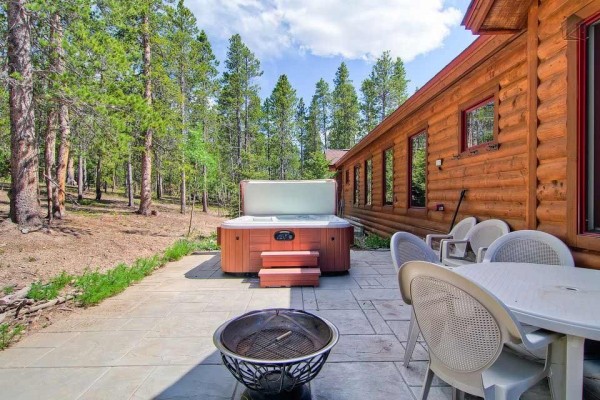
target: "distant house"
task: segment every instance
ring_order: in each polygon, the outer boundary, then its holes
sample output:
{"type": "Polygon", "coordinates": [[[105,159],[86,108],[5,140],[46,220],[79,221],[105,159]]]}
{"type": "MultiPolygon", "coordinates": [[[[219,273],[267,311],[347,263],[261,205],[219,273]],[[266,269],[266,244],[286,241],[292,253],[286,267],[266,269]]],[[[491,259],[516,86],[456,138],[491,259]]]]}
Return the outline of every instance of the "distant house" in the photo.
{"type": "Polygon", "coordinates": [[[325,157],[328,162],[330,171],[336,171],[336,168],[335,163],[343,156],[348,152],[348,149],[328,149],[326,150],[325,151],[325,157]]]}
{"type": "Polygon", "coordinates": [[[472,0],[462,24],[479,36],[474,42],[364,138],[334,163],[342,180],[341,203],[345,205],[344,216],[383,236],[402,230],[422,235],[433,232],[447,232],[462,189],[468,190],[459,211],[459,218],[472,215],[480,219],[499,218],[507,221],[514,230],[535,229],[551,233],[565,241],[572,249],[577,265],[600,269],[600,77],[595,76],[600,69],[600,0],[546,0],[542,1],[472,0]]]}

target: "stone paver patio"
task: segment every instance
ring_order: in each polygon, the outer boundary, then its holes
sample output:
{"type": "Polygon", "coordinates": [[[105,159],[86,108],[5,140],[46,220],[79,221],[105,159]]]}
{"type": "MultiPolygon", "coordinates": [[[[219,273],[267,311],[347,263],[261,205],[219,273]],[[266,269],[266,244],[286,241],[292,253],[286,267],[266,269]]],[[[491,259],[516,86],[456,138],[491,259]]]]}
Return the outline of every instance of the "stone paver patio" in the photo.
{"type": "MultiPolygon", "coordinates": [[[[225,320],[254,309],[281,307],[304,309],[329,319],[340,329],[341,337],[320,374],[311,384],[313,400],[362,400],[417,399],[428,356],[423,345],[419,342],[409,369],[402,366],[411,309],[402,302],[389,252],[366,252],[352,251],[352,269],[348,275],[322,277],[320,288],[260,289],[257,278],[225,276],[219,269],[219,254],[194,255],[168,265],[123,293],[83,312],[54,324],[0,353],[0,399],[238,399],[243,389],[221,363],[220,356],[212,344],[212,332],[225,320]]],[[[450,388],[436,379],[429,399],[450,399],[450,388]]],[[[550,397],[545,382],[527,392],[523,398],[542,399],[550,397]]]]}

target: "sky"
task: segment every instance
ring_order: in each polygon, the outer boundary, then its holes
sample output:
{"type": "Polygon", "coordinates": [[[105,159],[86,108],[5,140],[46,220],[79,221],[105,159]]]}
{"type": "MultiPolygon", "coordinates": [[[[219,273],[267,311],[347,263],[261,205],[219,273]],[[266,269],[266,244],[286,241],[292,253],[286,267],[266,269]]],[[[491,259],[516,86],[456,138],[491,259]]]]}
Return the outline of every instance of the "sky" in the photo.
{"type": "Polygon", "coordinates": [[[335,72],[343,60],[348,66],[350,75],[358,94],[361,83],[369,74],[374,62],[384,51],[389,50],[393,57],[401,57],[405,64],[410,94],[423,85],[471,43],[476,37],[462,27],[460,23],[470,1],[466,0],[219,0],[185,0],[186,6],[190,8],[198,20],[198,27],[206,31],[222,69],[227,50],[229,38],[236,33],[240,34],[243,41],[260,60],[263,74],[258,80],[262,98],[269,96],[281,74],[286,74],[299,95],[308,104],[314,92],[316,82],[321,78],[326,79],[332,89],[335,72]]]}

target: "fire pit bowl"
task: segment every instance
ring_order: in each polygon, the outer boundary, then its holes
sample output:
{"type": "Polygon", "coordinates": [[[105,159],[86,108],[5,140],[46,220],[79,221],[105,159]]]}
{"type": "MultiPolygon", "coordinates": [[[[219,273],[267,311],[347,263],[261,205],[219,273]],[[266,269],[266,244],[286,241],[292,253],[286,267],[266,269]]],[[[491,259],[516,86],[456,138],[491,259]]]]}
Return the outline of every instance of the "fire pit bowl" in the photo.
{"type": "Polygon", "coordinates": [[[214,343],[221,353],[223,362],[236,379],[247,387],[246,396],[252,399],[303,399],[310,395],[304,385],[318,374],[339,337],[339,332],[333,324],[326,320],[304,311],[291,309],[267,309],[250,312],[226,322],[215,331],[213,338],[214,343]]]}

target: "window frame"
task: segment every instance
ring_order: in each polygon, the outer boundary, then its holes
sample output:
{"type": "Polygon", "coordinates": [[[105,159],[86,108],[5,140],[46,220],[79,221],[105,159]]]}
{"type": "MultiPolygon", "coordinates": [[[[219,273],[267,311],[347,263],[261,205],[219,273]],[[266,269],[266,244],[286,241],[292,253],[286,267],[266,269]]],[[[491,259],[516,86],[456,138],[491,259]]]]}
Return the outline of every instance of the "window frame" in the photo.
{"type": "Polygon", "coordinates": [[[407,198],[407,208],[415,210],[427,210],[427,188],[428,184],[427,173],[428,164],[427,160],[428,154],[427,148],[428,149],[427,143],[428,139],[428,130],[425,128],[419,130],[415,133],[407,137],[408,164],[407,171],[408,175],[407,198]],[[412,164],[413,156],[412,139],[421,134],[425,134],[425,204],[422,206],[414,206],[412,203],[412,178],[413,166],[412,164]]]}
{"type": "Polygon", "coordinates": [[[459,107],[459,156],[471,156],[479,154],[485,150],[489,151],[496,150],[498,146],[499,120],[499,87],[495,86],[491,89],[485,90],[476,96],[463,103],[459,107]],[[466,117],[468,112],[472,111],[490,102],[493,102],[494,108],[494,117],[493,138],[491,141],[469,147],[467,145],[466,117]]]}
{"type": "Polygon", "coordinates": [[[382,192],[382,207],[393,207],[395,202],[394,178],[394,173],[395,155],[394,146],[393,144],[383,149],[382,154],[382,192]],[[386,153],[391,150],[392,160],[392,180],[391,195],[392,201],[387,203],[387,197],[386,174],[386,162],[387,160],[386,153]]]}
{"type": "Polygon", "coordinates": [[[373,158],[371,157],[364,161],[364,185],[365,189],[364,194],[364,205],[370,208],[373,204],[373,158]],[[368,167],[370,165],[370,178],[369,180],[368,167]],[[370,194],[370,199],[368,198],[370,194]]]}
{"type": "Polygon", "coordinates": [[[353,169],[354,176],[353,177],[353,206],[355,206],[356,207],[360,205],[360,164],[356,164],[353,169]]]}
{"type": "Polygon", "coordinates": [[[350,184],[350,172],[349,168],[346,168],[345,173],[345,184],[348,185],[350,184]]]}
{"type": "MultiPolygon", "coordinates": [[[[578,65],[577,74],[577,86],[578,91],[577,106],[577,185],[577,221],[576,232],[577,236],[576,245],[579,247],[588,248],[583,243],[591,245],[587,239],[597,241],[600,237],[600,232],[596,231],[591,231],[587,229],[588,204],[588,181],[589,175],[587,145],[589,141],[589,120],[590,116],[589,107],[589,64],[590,60],[588,47],[589,43],[588,30],[590,27],[595,25],[595,30],[600,30],[600,13],[597,13],[585,19],[580,22],[579,31],[579,36],[577,52],[577,61],[578,65]]],[[[596,123],[600,122],[600,118],[596,116],[593,121],[596,123]]],[[[600,74],[597,75],[596,79],[600,78],[600,74]]],[[[600,179],[600,173],[599,176],[595,179],[600,179]]],[[[595,218],[600,219],[600,215],[595,218]]]]}

